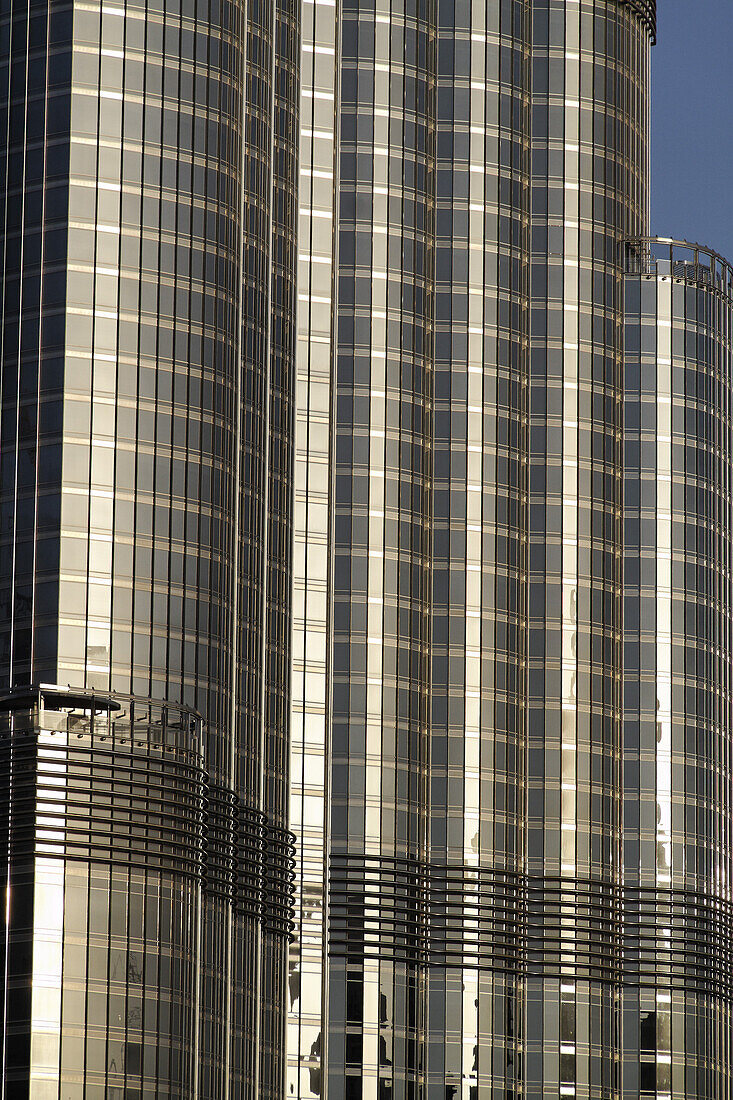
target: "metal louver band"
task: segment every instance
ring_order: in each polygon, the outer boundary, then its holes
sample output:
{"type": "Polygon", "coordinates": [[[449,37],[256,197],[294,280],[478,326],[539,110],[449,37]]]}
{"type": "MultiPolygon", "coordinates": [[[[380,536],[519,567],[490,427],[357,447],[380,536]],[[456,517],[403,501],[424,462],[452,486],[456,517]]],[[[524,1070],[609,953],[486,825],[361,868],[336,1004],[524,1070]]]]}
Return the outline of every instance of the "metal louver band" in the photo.
{"type": "Polygon", "coordinates": [[[263,813],[242,803],[230,788],[210,782],[205,765],[203,727],[200,717],[187,709],[148,701],[116,699],[60,690],[23,689],[0,701],[0,777],[0,840],[9,862],[23,867],[39,857],[116,865],[179,876],[200,883],[207,893],[235,906],[238,914],[259,920],[266,932],[288,937],[293,929],[294,836],[286,830],[270,825],[263,813]]]}
{"type": "Polygon", "coordinates": [[[407,860],[357,856],[333,856],[330,880],[330,954],[355,959],[367,956],[398,959],[418,965],[471,968],[517,974],[557,976],[570,964],[579,979],[639,986],[663,986],[703,993],[733,1001],[733,903],[710,895],[688,891],[613,885],[607,882],[544,878],[482,868],[429,865],[407,860]]]}
{"type": "Polygon", "coordinates": [[[293,930],[294,882],[294,836],[289,831],[270,825],[263,813],[241,802],[229,788],[207,784],[206,842],[206,891],[235,905],[239,915],[261,921],[265,930],[276,935],[290,936],[293,930]]]}
{"type": "Polygon", "coordinates": [[[111,717],[111,702],[65,696],[56,701],[40,696],[5,699],[0,712],[0,750],[6,797],[1,799],[0,835],[7,839],[8,859],[22,863],[38,856],[115,864],[170,873],[202,880],[205,860],[205,774],[200,723],[190,712],[157,704],[131,703],[125,712],[111,717]]]}

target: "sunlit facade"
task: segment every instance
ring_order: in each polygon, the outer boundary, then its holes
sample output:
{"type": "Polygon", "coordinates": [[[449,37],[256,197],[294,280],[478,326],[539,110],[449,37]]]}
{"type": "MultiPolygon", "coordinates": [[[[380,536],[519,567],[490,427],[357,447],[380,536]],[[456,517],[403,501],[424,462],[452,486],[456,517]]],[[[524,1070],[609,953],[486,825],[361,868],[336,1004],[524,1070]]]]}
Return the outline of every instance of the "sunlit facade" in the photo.
{"type": "Polygon", "coordinates": [[[692,1100],[732,1100],[733,742],[731,624],[733,277],[727,263],[705,248],[649,239],[649,82],[655,0],[248,0],[245,4],[75,0],[59,10],[30,0],[8,0],[0,10],[2,281],[0,288],[0,860],[6,898],[0,1031],[4,1100],[692,1100]]]}
{"type": "Polygon", "coordinates": [[[650,5],[549,0],[532,4],[532,249],[529,387],[528,588],[525,783],[526,875],[536,908],[528,910],[526,934],[536,943],[526,976],[524,1090],[528,1096],[612,1097],[621,1089],[617,1018],[619,993],[613,971],[613,954],[619,937],[615,896],[621,876],[620,760],[621,716],[620,688],[622,457],[622,270],[624,238],[645,232],[648,215],[648,84],[653,26],[650,5]]]}
{"type": "Polygon", "coordinates": [[[479,939],[463,922],[463,906],[482,902],[474,875],[485,867],[498,894],[520,869],[518,813],[523,552],[519,517],[526,504],[522,443],[525,430],[529,253],[529,4],[479,1],[465,4],[305,4],[303,17],[295,501],[293,736],[291,764],[291,826],[296,834],[296,936],[291,948],[288,1095],[416,1095],[418,1089],[479,1083],[475,1044],[504,1034],[510,1053],[515,1040],[510,1019],[477,1018],[478,982],[508,1005],[517,992],[513,974],[475,970],[479,939]],[[426,891],[433,889],[434,917],[425,912],[426,891]]]}
{"type": "Polygon", "coordinates": [[[710,250],[669,240],[641,240],[628,246],[625,280],[624,481],[625,515],[624,552],[623,899],[626,936],[623,1047],[624,1083],[628,1095],[686,1097],[729,1097],[733,1091],[731,1000],[731,918],[733,906],[732,639],[732,498],[733,269],[710,250]]]}
{"type": "MultiPolygon", "coordinates": [[[[659,983],[669,960],[648,924],[663,921],[673,895],[640,894],[633,838],[639,805],[656,806],[656,795],[634,768],[625,698],[633,698],[623,652],[640,630],[625,593],[624,496],[639,472],[624,463],[626,357],[635,357],[624,323],[625,242],[649,232],[649,76],[656,7],[645,0],[522,0],[409,3],[318,0],[304,5],[301,108],[291,824],[296,834],[296,931],[290,954],[287,1096],[368,1098],[727,1096],[728,986],[716,970],[716,992],[702,999],[692,942],[727,943],[721,915],[730,874],[722,851],[681,933],[672,934],[677,983],[659,983]]],[[[722,776],[698,843],[719,853],[728,803],[722,776]]],[[[728,768],[731,723],[720,711],[718,741],[705,750],[705,764],[728,768]]],[[[705,321],[719,358],[727,346],[726,309],[705,321]]],[[[718,646],[704,686],[716,698],[726,650],[718,646]]],[[[731,450],[721,434],[718,460],[724,481],[731,450]]],[[[667,747],[662,743],[653,767],[664,774],[667,747]]]]}
{"type": "Polygon", "coordinates": [[[292,0],[233,3],[41,3],[11,0],[0,11],[2,218],[0,497],[0,736],[6,920],[2,946],[5,986],[2,1009],[3,1098],[63,1099],[281,1097],[285,952],[291,921],[292,839],[286,828],[291,540],[292,429],[299,4],[292,0]]]}

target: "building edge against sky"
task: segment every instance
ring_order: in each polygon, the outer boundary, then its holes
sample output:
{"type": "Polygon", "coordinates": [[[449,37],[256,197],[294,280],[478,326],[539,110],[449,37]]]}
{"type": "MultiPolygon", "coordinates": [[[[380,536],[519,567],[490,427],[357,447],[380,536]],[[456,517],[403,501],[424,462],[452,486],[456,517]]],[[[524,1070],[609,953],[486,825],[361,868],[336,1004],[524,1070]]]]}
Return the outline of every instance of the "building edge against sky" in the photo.
{"type": "MultiPolygon", "coordinates": [[[[624,417],[638,401],[625,387],[625,365],[642,354],[627,339],[623,302],[640,272],[626,275],[625,242],[649,231],[649,50],[656,28],[653,2],[492,3],[308,4],[303,43],[298,366],[294,671],[291,822],[298,838],[296,937],[291,953],[288,1095],[361,1097],[563,1095],[582,1097],[728,1095],[731,1025],[725,968],[713,972],[709,999],[701,984],[701,946],[716,943],[730,957],[728,805],[731,723],[723,691],[730,675],[725,647],[702,640],[726,629],[729,574],[708,544],[699,550],[699,585],[674,639],[675,676],[639,642],[645,665],[622,665],[635,644],[624,629],[625,491],[633,496],[647,472],[624,458],[624,417]],[[658,716],[658,743],[632,714],[636,681],[647,709],[653,678],[688,709],[658,716]],[[673,835],[683,857],[665,878],[662,851],[673,835]],[[415,379],[416,352],[424,350],[425,377],[415,379]],[[687,633],[688,655],[680,665],[679,630],[687,633]],[[703,664],[693,675],[689,663],[697,645],[703,664]]],[[[717,388],[715,405],[701,397],[702,423],[688,411],[677,440],[726,471],[730,291],[713,263],[710,283],[702,250],[688,268],[644,272],[644,280],[700,282],[700,320],[689,318],[684,372],[717,388]]],[[[725,539],[725,493],[701,475],[700,515],[725,539]]],[[[693,527],[693,507],[676,501],[676,527],[693,527]]],[[[665,504],[653,550],[667,561],[665,504]]],[[[658,604],[678,601],[661,566],[658,604]]],[[[675,561],[675,584],[689,583],[675,561]]],[[[625,597],[634,623],[634,590],[625,597]]]]}
{"type": "Polygon", "coordinates": [[[648,239],[648,76],[656,6],[651,0],[274,0],[42,4],[7,0],[0,12],[0,87],[4,89],[0,475],[0,822],[9,895],[3,942],[2,1097],[38,1100],[90,1097],[454,1099],[568,1096],[594,1100],[731,1096],[731,1014],[731,269],[708,250],[648,239]],[[291,825],[295,834],[295,928],[291,924],[291,825]]]}

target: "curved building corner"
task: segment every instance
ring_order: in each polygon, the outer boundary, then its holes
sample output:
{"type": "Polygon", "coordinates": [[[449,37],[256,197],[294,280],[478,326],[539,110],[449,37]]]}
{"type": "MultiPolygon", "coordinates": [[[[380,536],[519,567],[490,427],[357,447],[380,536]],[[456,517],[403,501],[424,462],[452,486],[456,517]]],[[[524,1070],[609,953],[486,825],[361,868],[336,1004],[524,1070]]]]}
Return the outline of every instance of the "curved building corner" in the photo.
{"type": "Polygon", "coordinates": [[[624,720],[622,941],[623,945],[623,1095],[663,1094],[672,1098],[727,1096],[731,1091],[733,912],[733,849],[730,830],[733,811],[732,583],[733,475],[733,268],[709,249],[667,239],[644,239],[627,244],[625,281],[624,432],[624,720]]]}

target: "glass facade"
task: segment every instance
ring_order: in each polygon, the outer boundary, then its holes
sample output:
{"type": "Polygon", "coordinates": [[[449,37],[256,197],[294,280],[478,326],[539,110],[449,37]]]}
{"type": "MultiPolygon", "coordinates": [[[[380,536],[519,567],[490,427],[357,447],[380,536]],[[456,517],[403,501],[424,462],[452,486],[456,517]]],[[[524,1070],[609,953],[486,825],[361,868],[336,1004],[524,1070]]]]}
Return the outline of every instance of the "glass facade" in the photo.
{"type": "Polygon", "coordinates": [[[627,945],[623,1002],[624,1096],[723,1097],[732,1094],[730,981],[732,849],[731,576],[732,485],[733,269],[713,252],[671,241],[638,241],[628,247],[625,283],[624,486],[624,732],[623,781],[624,813],[623,897],[627,945]]]}
{"type": "Polygon", "coordinates": [[[487,890],[501,894],[521,863],[517,828],[522,576],[523,440],[525,429],[529,220],[529,4],[522,2],[317,3],[303,5],[294,600],[291,825],[298,835],[296,938],[291,946],[288,1096],[416,1096],[425,1089],[458,1090],[491,1081],[491,1050],[479,1063],[478,1044],[505,1035],[511,1061],[515,980],[511,973],[476,973],[476,954],[504,951],[503,938],[481,946],[478,921],[463,928],[463,905],[483,906],[478,876],[487,869],[487,890]],[[498,1020],[484,1010],[496,998],[498,1020]]]}
{"type": "Polygon", "coordinates": [[[293,713],[291,823],[297,835],[297,930],[291,949],[288,1096],[632,1096],[640,1086],[630,1005],[643,983],[634,962],[640,920],[625,889],[628,791],[625,784],[623,542],[624,490],[624,240],[645,233],[648,219],[649,62],[656,27],[653,3],[543,0],[526,3],[338,2],[305,4],[302,56],[293,713]]]}
{"type": "Polygon", "coordinates": [[[648,5],[562,0],[535,0],[533,6],[532,75],[532,246],[529,404],[528,624],[526,718],[526,872],[543,912],[535,928],[542,941],[526,981],[526,1094],[532,1096],[612,1097],[619,1088],[618,994],[612,961],[616,938],[615,894],[620,878],[621,600],[620,523],[622,500],[622,241],[645,231],[648,214],[648,87],[651,28],[648,5]]]}
{"type": "Polygon", "coordinates": [[[286,827],[290,604],[299,4],[292,0],[47,3],[9,0],[0,9],[2,214],[0,498],[0,745],[3,755],[7,995],[2,1008],[4,1096],[37,1098],[281,1096],[285,951],[291,923],[292,838],[286,827]]]}
{"type": "Polygon", "coordinates": [[[731,1097],[732,714],[731,617],[733,272],[701,247],[649,239],[649,66],[656,25],[654,0],[59,0],[0,0],[0,212],[0,866],[6,894],[0,1044],[6,1100],[512,1100],[731,1097]]]}
{"type": "Polygon", "coordinates": [[[198,1024],[203,961],[200,940],[206,865],[206,780],[202,719],[185,708],[132,702],[123,710],[119,699],[38,691],[12,694],[0,703],[0,755],[2,766],[2,827],[8,850],[8,907],[2,953],[5,982],[3,1062],[4,1094],[10,1097],[192,1096],[194,1092],[200,1050],[198,1024]]]}

